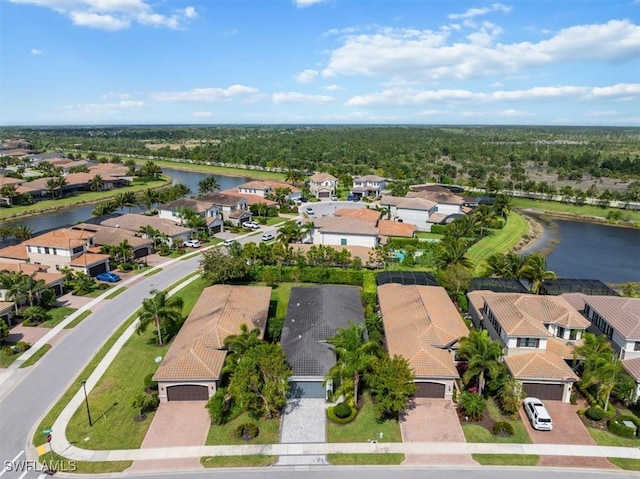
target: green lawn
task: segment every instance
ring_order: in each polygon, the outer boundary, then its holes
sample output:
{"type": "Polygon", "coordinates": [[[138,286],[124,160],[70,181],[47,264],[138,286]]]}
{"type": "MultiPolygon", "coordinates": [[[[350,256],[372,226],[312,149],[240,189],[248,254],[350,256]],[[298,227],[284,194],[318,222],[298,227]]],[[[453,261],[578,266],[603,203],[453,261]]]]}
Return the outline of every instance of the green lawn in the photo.
{"type": "Polygon", "coordinates": [[[47,351],[51,349],[51,344],[45,344],[20,366],[20,368],[25,368],[33,365],[41,358],[45,355],[47,351]]]}
{"type": "Polygon", "coordinates": [[[540,460],[540,456],[536,455],[532,455],[502,454],[472,454],[472,459],[482,465],[518,466],[536,466],[540,460]]]}
{"type": "Polygon", "coordinates": [[[640,222],[640,211],[632,211],[622,210],[618,208],[605,208],[594,205],[581,205],[583,206],[552,201],[537,200],[513,197],[511,204],[513,208],[534,209],[545,211],[551,213],[558,213],[569,214],[579,216],[592,216],[599,217],[606,219],[607,214],[611,211],[621,211],[624,217],[628,216],[629,220],[635,223],[640,222]]]}
{"type": "Polygon", "coordinates": [[[443,239],[444,235],[440,234],[428,232],[416,232],[416,237],[420,239],[437,240],[443,239]]]}
{"type": "MultiPolygon", "coordinates": [[[[179,170],[192,171],[225,176],[238,176],[259,179],[271,179],[284,180],[285,174],[281,173],[257,170],[241,169],[201,164],[195,164],[179,162],[175,162],[166,160],[153,160],[158,166],[179,170]]],[[[134,158],[137,163],[144,164],[147,160],[139,158],[134,158]]]]}
{"type": "Polygon", "coordinates": [[[270,309],[269,314],[270,317],[285,317],[292,286],[298,286],[298,284],[290,283],[280,283],[272,286],[271,300],[272,306],[275,302],[275,310],[270,309]]]}
{"type": "Polygon", "coordinates": [[[5,354],[3,349],[8,346],[15,345],[17,343],[5,341],[2,343],[2,347],[0,351],[0,368],[6,368],[16,361],[22,353],[9,355],[5,354]]]}
{"type": "MultiPolygon", "coordinates": [[[[130,398],[144,391],[144,378],[159,367],[154,361],[156,357],[165,355],[170,345],[156,346],[156,331],[152,326],[143,335],[134,334],[127,342],[93,390],[89,393],[89,401],[94,425],[90,428],[84,404],[75,412],[68,425],[67,436],[70,442],[76,442],[88,449],[126,449],[140,447],[154,414],[149,413],[144,421],[136,422],[134,418],[137,411],[130,406],[130,398]],[[89,441],[84,441],[84,437],[90,437],[89,441]]],[[[184,302],[183,314],[186,316],[195,303],[205,285],[204,280],[199,279],[189,284],[178,295],[182,297],[184,302]]]]}
{"type": "Polygon", "coordinates": [[[57,307],[48,311],[48,313],[51,318],[50,320],[45,321],[39,325],[41,327],[50,328],[54,327],[65,319],[78,309],[77,308],[67,307],[57,307]]]}
{"type": "Polygon", "coordinates": [[[334,465],[400,465],[405,459],[405,455],[400,453],[382,453],[378,454],[368,453],[363,453],[359,454],[328,454],[327,458],[330,463],[334,465]]]}
{"type": "Polygon", "coordinates": [[[611,463],[624,470],[640,471],[640,459],[616,458],[607,458],[611,463]]]}
{"type": "Polygon", "coordinates": [[[636,438],[626,438],[615,435],[606,430],[603,430],[591,427],[587,427],[587,429],[596,443],[601,446],[631,447],[640,447],[640,439],[636,438]]]}
{"type": "Polygon", "coordinates": [[[530,444],[532,442],[524,425],[520,419],[512,420],[502,414],[497,406],[491,398],[487,402],[487,409],[484,414],[489,414],[492,419],[497,422],[505,421],[512,425],[514,433],[511,437],[501,437],[495,435],[484,427],[470,422],[462,424],[463,431],[467,443],[519,443],[530,444]]]}
{"type": "Polygon", "coordinates": [[[70,329],[74,327],[78,324],[84,319],[91,314],[92,314],[92,310],[85,310],[84,312],[79,315],[73,320],[64,327],[64,329],[70,329]]]}
{"type": "Polygon", "coordinates": [[[208,456],[202,457],[200,461],[201,465],[206,468],[244,467],[265,467],[273,465],[277,461],[278,457],[276,456],[262,455],[245,455],[243,456],[215,456],[217,457],[208,456]]]}
{"type": "Polygon", "coordinates": [[[254,419],[244,413],[233,420],[223,425],[219,425],[211,424],[205,444],[208,445],[231,445],[254,444],[274,444],[279,442],[279,429],[280,423],[279,419],[254,419]],[[238,426],[246,423],[253,423],[257,425],[259,429],[259,433],[257,437],[249,441],[237,438],[234,433],[238,426]]]}
{"type": "Polygon", "coordinates": [[[49,452],[38,457],[41,464],[51,464],[61,472],[65,472],[81,474],[101,474],[122,472],[130,467],[134,461],[86,462],[70,460],[54,452],[52,456],[49,452]],[[50,462],[53,456],[53,463],[50,462]]]}
{"type": "Polygon", "coordinates": [[[342,425],[327,420],[327,442],[337,443],[344,442],[368,442],[372,440],[376,440],[380,442],[402,442],[399,423],[395,420],[379,420],[369,397],[365,396],[364,405],[358,413],[355,420],[348,424],[342,425]],[[382,432],[382,438],[378,435],[382,432]]]}
{"type": "Polygon", "coordinates": [[[115,290],[105,297],[105,299],[109,300],[114,298],[118,296],[120,294],[126,291],[126,287],[120,287],[116,289],[115,290]]]}
{"type": "Polygon", "coordinates": [[[493,254],[506,253],[512,250],[529,231],[529,226],[525,217],[517,213],[512,212],[508,216],[508,220],[504,228],[499,230],[495,230],[489,229],[485,237],[481,239],[469,248],[466,256],[474,263],[474,274],[481,274],[484,267],[484,261],[493,254]]]}

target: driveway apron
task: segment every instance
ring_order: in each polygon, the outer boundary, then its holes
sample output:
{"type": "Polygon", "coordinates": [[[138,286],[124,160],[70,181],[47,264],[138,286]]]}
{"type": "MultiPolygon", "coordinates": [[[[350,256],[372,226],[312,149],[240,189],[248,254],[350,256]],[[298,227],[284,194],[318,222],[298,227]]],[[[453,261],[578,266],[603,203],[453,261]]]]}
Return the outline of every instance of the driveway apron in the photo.
{"type": "MultiPolygon", "coordinates": [[[[281,428],[281,443],[326,443],[326,404],[324,399],[301,398],[299,399],[290,399],[286,405],[281,428]]],[[[317,465],[328,464],[326,456],[322,455],[303,455],[301,456],[280,456],[276,465],[317,465]]]]}

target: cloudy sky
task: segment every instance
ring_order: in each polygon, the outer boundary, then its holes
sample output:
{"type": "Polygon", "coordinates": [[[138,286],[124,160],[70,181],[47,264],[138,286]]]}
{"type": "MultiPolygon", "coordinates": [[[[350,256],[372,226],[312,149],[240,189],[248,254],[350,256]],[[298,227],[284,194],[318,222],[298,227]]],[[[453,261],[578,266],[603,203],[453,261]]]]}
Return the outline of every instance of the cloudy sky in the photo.
{"type": "Polygon", "coordinates": [[[640,0],[521,0],[506,2],[447,0],[0,0],[0,125],[171,123],[226,124],[271,124],[296,123],[600,125],[640,126],[640,0]]]}

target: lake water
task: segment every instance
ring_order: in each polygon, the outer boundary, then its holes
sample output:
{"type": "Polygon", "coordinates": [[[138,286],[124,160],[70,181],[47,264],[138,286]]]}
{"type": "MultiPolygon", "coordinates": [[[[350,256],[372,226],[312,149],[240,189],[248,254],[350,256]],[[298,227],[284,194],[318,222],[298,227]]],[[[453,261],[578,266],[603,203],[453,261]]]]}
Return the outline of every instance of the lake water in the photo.
{"type": "Polygon", "coordinates": [[[606,225],[560,219],[550,219],[546,216],[545,221],[552,222],[551,234],[544,240],[536,243],[525,251],[526,254],[531,254],[549,247],[549,242],[555,239],[560,240],[547,257],[547,269],[555,272],[558,277],[569,278],[598,279],[606,283],[617,283],[636,282],[640,281],[640,230],[636,229],[616,227],[606,225]]]}
{"type": "MultiPolygon", "coordinates": [[[[12,220],[1,224],[13,227],[19,225],[25,225],[31,228],[34,232],[38,232],[75,224],[91,218],[96,204],[79,206],[62,211],[26,218],[19,220],[12,220]]],[[[207,174],[189,171],[185,171],[163,168],[163,173],[171,177],[174,184],[179,183],[186,185],[190,189],[192,194],[196,195],[198,191],[198,182],[210,175],[207,174]]],[[[221,190],[231,189],[250,180],[248,177],[234,177],[213,175],[218,182],[221,190]]],[[[140,209],[136,207],[131,207],[131,213],[141,213],[140,209]]],[[[125,212],[130,211],[126,207],[125,212]]]]}

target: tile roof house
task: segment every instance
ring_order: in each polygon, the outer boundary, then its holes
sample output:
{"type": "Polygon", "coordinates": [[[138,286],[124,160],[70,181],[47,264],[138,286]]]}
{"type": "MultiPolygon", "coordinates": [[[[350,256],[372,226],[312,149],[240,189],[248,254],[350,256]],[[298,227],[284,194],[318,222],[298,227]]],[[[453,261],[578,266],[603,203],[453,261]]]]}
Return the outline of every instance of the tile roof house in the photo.
{"type": "Polygon", "coordinates": [[[261,339],[264,335],[268,316],[271,288],[259,286],[214,285],[204,289],[159,366],[153,377],[159,387],[159,397],[162,402],[184,400],[208,400],[215,392],[222,375],[222,370],[227,353],[224,343],[225,339],[232,335],[240,334],[242,324],[246,324],[249,330],[258,328],[261,339]]]}
{"type": "Polygon", "coordinates": [[[252,215],[249,209],[250,203],[245,196],[252,196],[252,198],[257,198],[261,200],[260,202],[266,203],[269,201],[255,195],[240,195],[234,190],[227,190],[227,191],[205,195],[200,198],[200,200],[209,202],[214,206],[218,208],[219,213],[222,217],[223,221],[230,221],[237,226],[243,222],[251,220],[252,215]]]}
{"type": "Polygon", "coordinates": [[[383,192],[386,188],[387,183],[387,179],[383,177],[375,175],[366,175],[362,176],[353,177],[353,185],[351,191],[352,194],[360,197],[370,197],[377,198],[382,196],[383,192]]]}
{"type": "Polygon", "coordinates": [[[464,199],[448,191],[409,191],[405,197],[383,196],[380,202],[380,206],[389,207],[391,218],[403,221],[417,226],[419,231],[430,231],[432,225],[444,223],[463,214],[466,210],[463,211],[464,199]]]}
{"type": "Polygon", "coordinates": [[[378,234],[379,232],[375,221],[370,221],[359,219],[355,219],[348,216],[340,217],[326,217],[316,218],[313,222],[314,226],[312,234],[313,244],[332,245],[339,245],[344,246],[351,245],[364,246],[372,248],[379,244],[378,234]]]}
{"type": "Polygon", "coordinates": [[[300,190],[294,186],[284,182],[269,180],[254,180],[242,184],[237,187],[237,193],[241,195],[246,195],[259,196],[263,198],[266,196],[275,194],[276,189],[280,188],[289,189],[293,193],[300,193],[300,190]]]}
{"type": "Polygon", "coordinates": [[[179,244],[189,239],[191,233],[191,229],[178,225],[171,221],[154,216],[150,216],[139,214],[126,214],[106,219],[101,221],[100,225],[122,229],[134,233],[139,233],[142,227],[149,226],[163,234],[167,235],[169,244],[179,244]]]}
{"type": "Polygon", "coordinates": [[[455,352],[459,339],[468,335],[468,330],[456,308],[449,298],[444,288],[437,286],[407,285],[388,283],[378,287],[378,296],[385,334],[387,348],[390,356],[398,355],[408,360],[410,368],[414,371],[417,388],[416,397],[425,397],[451,398],[455,387],[455,381],[459,376],[454,360],[455,352]]]}
{"type": "MultiPolygon", "coordinates": [[[[52,289],[57,297],[63,294],[65,275],[58,273],[48,272],[48,267],[44,265],[39,265],[28,263],[8,262],[0,261],[0,272],[20,272],[25,275],[32,276],[36,281],[43,280],[48,288],[52,289]]],[[[6,296],[7,290],[0,288],[0,301],[4,302],[8,302],[13,306],[15,302],[6,296]]],[[[3,318],[11,325],[12,314],[10,314],[3,318]]],[[[26,298],[22,300],[18,300],[19,304],[26,304],[26,298]]],[[[0,309],[0,318],[5,316],[0,309]]]]}
{"type": "Polygon", "coordinates": [[[327,173],[316,173],[309,178],[309,189],[311,194],[318,198],[328,198],[336,194],[338,183],[338,179],[335,177],[327,173]]]}
{"type": "Polygon", "coordinates": [[[183,225],[183,219],[180,215],[181,208],[185,208],[193,211],[206,220],[209,230],[213,233],[218,233],[223,231],[223,219],[220,206],[213,203],[213,200],[203,197],[197,198],[181,198],[158,206],[158,217],[164,219],[183,225]]]}
{"type": "Polygon", "coordinates": [[[578,378],[567,362],[573,360],[573,351],[589,324],[568,301],[559,296],[543,296],[514,293],[497,293],[486,291],[474,291],[468,293],[470,315],[475,326],[487,330],[492,339],[498,339],[503,345],[504,361],[510,373],[522,382],[526,394],[544,399],[569,401],[572,385],[578,378]]]}
{"type": "Polygon", "coordinates": [[[126,241],[131,246],[134,258],[138,258],[146,256],[152,253],[154,244],[152,239],[146,238],[139,233],[135,233],[131,231],[113,227],[86,223],[82,223],[72,226],[72,229],[83,230],[95,233],[94,240],[94,244],[98,246],[117,246],[126,241]]]}
{"type": "Polygon", "coordinates": [[[326,398],[332,387],[329,381],[325,387],[323,380],[336,361],[334,353],[327,340],[333,337],[339,329],[349,327],[350,323],[363,324],[364,314],[359,288],[352,286],[309,286],[309,287],[292,287],[280,343],[294,374],[290,379],[291,385],[291,394],[296,397],[326,398]]]}

